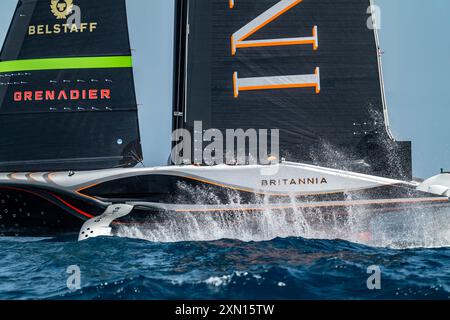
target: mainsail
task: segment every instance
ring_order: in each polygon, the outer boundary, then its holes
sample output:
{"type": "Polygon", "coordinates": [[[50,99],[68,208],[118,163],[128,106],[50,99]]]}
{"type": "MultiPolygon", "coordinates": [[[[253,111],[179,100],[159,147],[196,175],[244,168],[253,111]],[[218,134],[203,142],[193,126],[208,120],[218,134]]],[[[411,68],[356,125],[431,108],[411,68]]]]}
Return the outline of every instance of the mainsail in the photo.
{"type": "Polygon", "coordinates": [[[280,156],[292,161],[311,163],[393,178],[411,179],[411,142],[396,142],[390,133],[384,96],[377,35],[373,27],[372,4],[370,0],[178,0],[178,16],[184,24],[178,35],[177,84],[174,111],[174,128],[183,127],[192,130],[195,121],[203,121],[203,129],[280,129],[280,156]]]}
{"type": "Polygon", "coordinates": [[[137,107],[132,68],[132,62],[128,31],[125,0],[96,1],[88,0],[20,0],[18,4],[0,56],[0,171],[82,170],[117,167],[132,166],[142,160],[137,114],[137,107]]]}

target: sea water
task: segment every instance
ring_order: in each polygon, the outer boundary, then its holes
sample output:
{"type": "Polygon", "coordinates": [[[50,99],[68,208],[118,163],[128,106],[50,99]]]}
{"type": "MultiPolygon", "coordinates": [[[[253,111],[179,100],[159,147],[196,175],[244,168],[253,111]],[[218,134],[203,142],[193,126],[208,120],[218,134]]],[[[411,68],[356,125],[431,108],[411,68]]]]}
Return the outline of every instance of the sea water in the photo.
{"type": "Polygon", "coordinates": [[[340,223],[323,229],[309,224],[300,210],[282,213],[266,212],[249,218],[248,214],[230,220],[224,214],[211,218],[186,215],[182,220],[173,219],[149,228],[126,227],[118,229],[115,237],[93,239],[83,242],[76,242],[76,236],[42,239],[0,238],[0,299],[450,299],[450,209],[437,210],[421,210],[386,213],[368,221],[363,212],[351,212],[345,226],[340,223]],[[379,270],[376,286],[370,285],[374,270],[379,270]]]}

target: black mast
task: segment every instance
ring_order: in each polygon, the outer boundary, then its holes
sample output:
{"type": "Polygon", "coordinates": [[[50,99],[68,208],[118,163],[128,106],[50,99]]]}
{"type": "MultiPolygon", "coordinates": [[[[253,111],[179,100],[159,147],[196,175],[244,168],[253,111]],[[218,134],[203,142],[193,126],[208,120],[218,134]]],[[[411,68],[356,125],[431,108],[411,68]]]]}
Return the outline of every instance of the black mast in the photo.
{"type": "Polygon", "coordinates": [[[174,50],[174,78],[173,115],[173,129],[179,129],[184,127],[185,94],[186,95],[185,89],[186,83],[187,38],[188,28],[187,26],[188,20],[188,0],[175,0],[175,27],[174,50]]]}

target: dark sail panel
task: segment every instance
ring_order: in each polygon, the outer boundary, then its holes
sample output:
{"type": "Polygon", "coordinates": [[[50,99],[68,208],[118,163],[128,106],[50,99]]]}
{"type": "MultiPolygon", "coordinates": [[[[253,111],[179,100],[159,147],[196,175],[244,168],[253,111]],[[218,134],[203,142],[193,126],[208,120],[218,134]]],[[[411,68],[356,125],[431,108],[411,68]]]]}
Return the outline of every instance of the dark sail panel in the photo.
{"type": "Polygon", "coordinates": [[[2,50],[1,57],[3,61],[8,60],[64,57],[126,55],[130,55],[130,50],[125,0],[113,0],[109,1],[99,0],[20,0],[19,2],[2,50]]]}
{"type": "Polygon", "coordinates": [[[137,114],[137,107],[134,84],[126,14],[125,0],[96,1],[74,0],[25,0],[19,2],[1,54],[0,69],[0,171],[86,170],[134,165],[142,160],[137,114]]]}
{"type": "Polygon", "coordinates": [[[132,68],[118,68],[116,69],[84,69],[29,71],[13,72],[0,78],[2,83],[6,82],[11,85],[1,85],[0,90],[0,114],[34,113],[78,111],[129,111],[136,112],[135,96],[133,82],[132,68]]]}
{"type": "Polygon", "coordinates": [[[383,176],[407,179],[411,177],[411,146],[409,142],[395,142],[389,131],[381,85],[377,43],[375,32],[369,26],[371,21],[370,0],[188,0],[189,11],[188,62],[185,87],[186,91],[185,101],[178,99],[184,104],[185,128],[192,128],[195,121],[203,121],[203,129],[280,129],[280,144],[281,156],[292,161],[312,163],[383,176]]]}

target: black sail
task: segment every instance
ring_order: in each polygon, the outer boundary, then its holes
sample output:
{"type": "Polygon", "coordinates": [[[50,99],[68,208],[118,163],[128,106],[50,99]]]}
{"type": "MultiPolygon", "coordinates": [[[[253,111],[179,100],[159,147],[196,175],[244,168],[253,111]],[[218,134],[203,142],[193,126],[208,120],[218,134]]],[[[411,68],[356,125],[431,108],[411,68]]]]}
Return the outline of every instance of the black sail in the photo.
{"type": "Polygon", "coordinates": [[[18,4],[0,56],[0,171],[85,170],[116,167],[132,166],[142,160],[137,114],[137,106],[134,85],[125,0],[20,0],[18,4]]]}
{"type": "MultiPolygon", "coordinates": [[[[396,142],[390,134],[382,84],[376,31],[372,27],[371,0],[179,0],[177,5],[187,13],[186,31],[179,30],[176,100],[174,118],[175,128],[184,127],[192,130],[195,121],[203,121],[203,129],[280,129],[280,146],[281,156],[292,161],[311,163],[393,178],[411,179],[411,142],[396,142]]],[[[178,12],[180,19],[186,18],[178,12]]]]}

